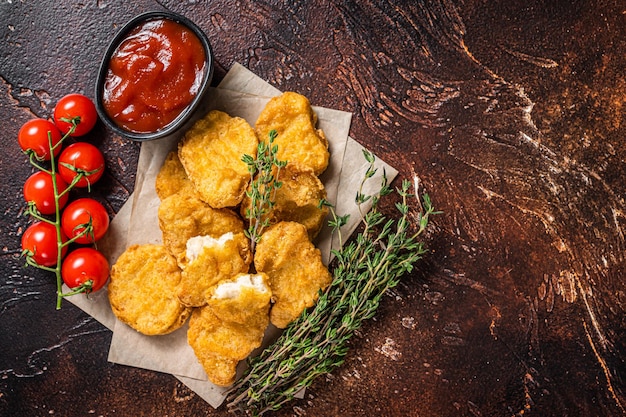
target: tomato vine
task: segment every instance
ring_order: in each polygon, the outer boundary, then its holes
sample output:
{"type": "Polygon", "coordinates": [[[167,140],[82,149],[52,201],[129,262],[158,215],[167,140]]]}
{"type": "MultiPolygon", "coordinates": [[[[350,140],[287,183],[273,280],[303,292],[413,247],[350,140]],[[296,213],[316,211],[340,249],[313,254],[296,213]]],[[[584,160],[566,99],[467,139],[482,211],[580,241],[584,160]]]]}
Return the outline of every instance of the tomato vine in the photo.
{"type": "MultiPolygon", "coordinates": [[[[102,153],[90,144],[90,152],[97,154],[97,160],[102,162],[94,169],[86,169],[78,164],[63,163],[63,169],[71,171],[73,177],[67,185],[60,172],[62,162],[56,158],[68,137],[75,136],[83,118],[89,121],[89,130],[93,127],[91,109],[87,108],[78,116],[63,118],[63,133],[59,140],[58,130],[59,126],[51,123],[46,126],[45,139],[42,132],[28,132],[21,130],[18,138],[23,151],[28,156],[29,162],[46,179],[41,187],[50,188],[44,191],[39,187],[25,184],[24,197],[27,203],[25,214],[35,221],[26,230],[22,236],[22,253],[27,265],[53,273],[56,278],[56,308],[60,309],[64,297],[80,293],[88,293],[100,289],[108,279],[109,265],[103,255],[92,248],[100,256],[91,256],[92,262],[89,258],[80,263],[75,262],[72,267],[64,267],[63,259],[72,244],[95,244],[96,237],[101,238],[108,227],[108,214],[105,213],[106,221],[102,221],[102,213],[94,214],[87,209],[87,222],[72,225],[74,231],[70,237],[66,235],[62,222],[63,209],[73,188],[84,186],[85,181],[91,184],[97,181],[102,175],[104,168],[102,153]],[[64,294],[63,287],[64,282],[70,287],[70,291],[64,294]],[[47,151],[42,152],[43,141],[47,139],[47,151]],[[53,211],[49,199],[50,190],[53,197],[53,211]],[[47,199],[44,211],[41,199],[47,199]],[[99,229],[94,230],[94,222],[99,229]],[[28,136],[26,141],[23,136],[28,136]]],[[[94,199],[83,198],[76,201],[78,203],[91,200],[87,207],[94,207],[94,202],[101,207],[94,199]]],[[[85,126],[80,126],[80,133],[86,133],[85,126]]]]}

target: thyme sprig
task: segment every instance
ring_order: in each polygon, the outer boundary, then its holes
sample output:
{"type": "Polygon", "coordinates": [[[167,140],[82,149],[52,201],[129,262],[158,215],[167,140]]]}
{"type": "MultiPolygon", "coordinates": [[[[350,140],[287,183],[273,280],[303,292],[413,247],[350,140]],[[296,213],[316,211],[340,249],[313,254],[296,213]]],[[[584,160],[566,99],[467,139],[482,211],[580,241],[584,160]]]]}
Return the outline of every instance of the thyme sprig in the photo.
{"type": "MultiPolygon", "coordinates": [[[[232,413],[260,416],[269,411],[276,410],[293,399],[295,395],[321,375],[328,374],[343,363],[348,352],[348,342],[365,321],[375,315],[381,299],[387,290],[396,286],[402,275],[413,270],[415,263],[427,252],[420,237],[427,228],[430,216],[436,213],[427,194],[423,194],[421,204],[419,196],[410,193],[411,182],[405,179],[397,192],[400,197],[396,207],[400,215],[396,221],[380,212],[378,205],[380,198],[393,192],[384,172],[380,191],[375,195],[366,195],[363,191],[363,184],[377,172],[374,166],[375,157],[367,151],[363,151],[369,165],[356,197],[359,206],[369,200],[373,204],[367,213],[362,213],[362,231],[341,249],[334,251],[335,259],[332,282],[325,292],[321,293],[317,304],[289,325],[278,339],[258,356],[250,359],[247,371],[232,388],[227,397],[228,408],[232,413]],[[418,200],[419,212],[414,216],[408,201],[414,197],[418,200]]],[[[348,217],[338,217],[332,208],[331,226],[337,233],[348,217]]]]}
{"type": "Polygon", "coordinates": [[[251,240],[251,249],[253,253],[256,245],[265,228],[269,227],[269,219],[267,216],[272,210],[275,204],[275,197],[277,189],[281,188],[282,182],[278,181],[280,170],[286,166],[287,161],[280,161],[277,157],[278,146],[273,143],[278,135],[274,129],[269,132],[268,142],[260,141],[257,148],[257,154],[256,158],[247,154],[243,155],[242,160],[247,165],[251,180],[250,186],[246,192],[247,197],[250,199],[250,205],[245,211],[245,216],[249,221],[248,229],[244,231],[245,235],[251,240]]]}

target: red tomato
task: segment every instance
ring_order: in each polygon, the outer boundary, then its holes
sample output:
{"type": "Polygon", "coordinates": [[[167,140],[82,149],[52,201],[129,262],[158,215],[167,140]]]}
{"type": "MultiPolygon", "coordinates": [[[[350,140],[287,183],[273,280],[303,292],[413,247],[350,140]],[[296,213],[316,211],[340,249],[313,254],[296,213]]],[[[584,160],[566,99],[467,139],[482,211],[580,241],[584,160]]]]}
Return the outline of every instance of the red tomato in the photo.
{"type": "Polygon", "coordinates": [[[87,97],[81,94],[69,94],[60,99],[54,110],[54,122],[61,132],[65,134],[71,129],[72,125],[71,121],[75,119],[78,123],[74,131],[70,136],[82,136],[89,132],[95,125],[98,119],[97,112],[94,103],[87,97]]]}
{"type": "Polygon", "coordinates": [[[61,146],[55,146],[61,141],[62,136],[58,128],[50,121],[40,118],[27,121],[20,129],[18,133],[18,143],[23,151],[32,150],[39,159],[48,160],[51,158],[50,145],[54,148],[54,156],[57,157],[61,150],[61,146]]]}
{"type": "MultiPolygon", "coordinates": [[[[49,223],[40,221],[34,223],[26,229],[22,236],[22,250],[30,252],[33,260],[38,264],[43,266],[52,267],[57,264],[58,244],[56,227],[49,223]]],[[[61,230],[61,242],[68,241],[61,230]]],[[[63,257],[68,249],[65,245],[62,250],[63,257]]]]}
{"type": "Polygon", "coordinates": [[[70,203],[63,212],[61,219],[61,226],[66,236],[71,239],[76,236],[82,235],[74,241],[80,244],[90,244],[100,239],[107,232],[109,225],[109,216],[104,206],[96,200],[89,198],[81,198],[70,203]],[[91,221],[91,230],[86,230],[91,221]]]}
{"type": "Polygon", "coordinates": [[[86,142],[77,142],[66,147],[59,157],[58,171],[62,178],[70,185],[75,177],[81,174],[81,178],[75,183],[76,187],[87,187],[98,181],[103,176],[105,165],[104,157],[98,148],[86,142]]]}
{"type": "MultiPolygon", "coordinates": [[[[48,215],[56,213],[54,188],[52,176],[48,173],[43,171],[38,171],[33,174],[25,181],[23,189],[23,194],[26,202],[34,202],[35,206],[40,213],[48,215]]],[[[57,191],[59,194],[66,190],[68,186],[66,182],[56,174],[56,179],[57,191]]],[[[66,193],[59,198],[59,209],[63,208],[66,204],[70,194],[66,193]]]]}
{"type": "Polygon", "coordinates": [[[63,262],[61,269],[61,275],[64,282],[67,286],[73,289],[85,284],[86,292],[92,292],[97,291],[103,287],[108,279],[109,275],[109,263],[102,253],[95,249],[88,247],[83,247],[75,250],[69,253],[63,262]]]}

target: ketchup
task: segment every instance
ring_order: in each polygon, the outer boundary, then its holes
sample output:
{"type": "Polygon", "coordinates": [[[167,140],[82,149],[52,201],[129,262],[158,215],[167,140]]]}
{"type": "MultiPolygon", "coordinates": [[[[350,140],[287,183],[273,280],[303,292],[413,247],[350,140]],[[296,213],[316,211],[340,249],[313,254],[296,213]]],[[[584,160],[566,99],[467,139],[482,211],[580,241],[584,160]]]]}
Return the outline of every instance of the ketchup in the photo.
{"type": "Polygon", "coordinates": [[[201,86],[206,60],[204,47],[198,37],[188,27],[169,19],[163,18],[144,22],[132,30],[112,54],[104,86],[103,103],[106,112],[118,126],[137,133],[155,132],[167,126],[193,101],[201,86]]]}

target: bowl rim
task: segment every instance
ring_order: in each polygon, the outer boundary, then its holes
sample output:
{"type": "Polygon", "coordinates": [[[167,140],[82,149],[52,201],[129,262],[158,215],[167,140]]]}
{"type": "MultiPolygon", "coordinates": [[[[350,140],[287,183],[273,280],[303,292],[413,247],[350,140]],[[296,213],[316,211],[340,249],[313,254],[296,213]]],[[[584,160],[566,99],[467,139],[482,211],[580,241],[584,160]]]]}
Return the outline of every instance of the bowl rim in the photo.
{"type": "Polygon", "coordinates": [[[101,120],[115,133],[123,137],[136,141],[148,141],[163,138],[172,134],[182,126],[202,103],[203,97],[209,88],[213,77],[214,65],[214,59],[211,45],[207,36],[199,26],[185,16],[173,12],[162,10],[164,11],[152,11],[141,13],[130,20],[116,33],[106,49],[98,70],[95,92],[95,103],[97,112],[101,120]],[[117,125],[107,113],[102,102],[105,81],[107,75],[110,58],[129,32],[143,22],[158,19],[168,19],[183,25],[190,29],[199,39],[205,51],[205,73],[198,92],[189,105],[171,122],[159,130],[152,132],[135,132],[129,131],[117,125]]]}

